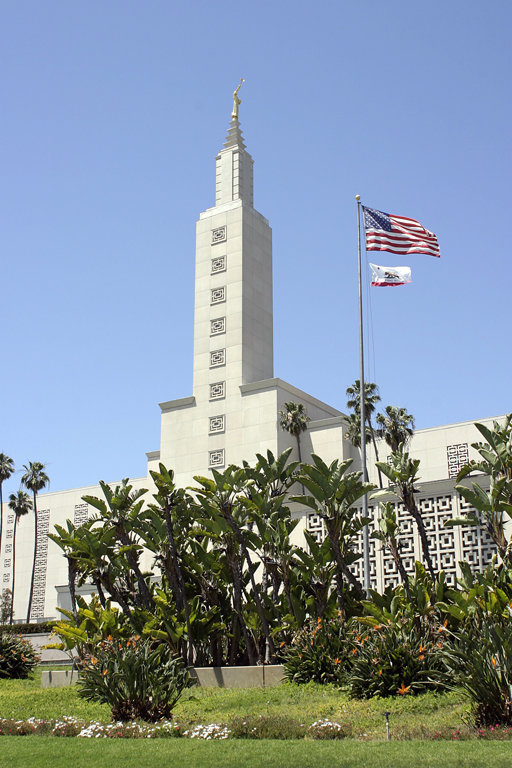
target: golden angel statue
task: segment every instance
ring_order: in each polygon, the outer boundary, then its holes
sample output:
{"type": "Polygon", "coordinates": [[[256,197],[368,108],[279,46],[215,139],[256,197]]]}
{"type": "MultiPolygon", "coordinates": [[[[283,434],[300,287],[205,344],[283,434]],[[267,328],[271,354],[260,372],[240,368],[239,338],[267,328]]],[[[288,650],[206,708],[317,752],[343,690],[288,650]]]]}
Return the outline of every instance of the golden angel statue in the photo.
{"type": "Polygon", "coordinates": [[[238,96],[238,92],[241,86],[245,80],[241,77],[240,83],[233,93],[233,110],[231,115],[232,119],[238,120],[239,108],[241,101],[238,96]]]}

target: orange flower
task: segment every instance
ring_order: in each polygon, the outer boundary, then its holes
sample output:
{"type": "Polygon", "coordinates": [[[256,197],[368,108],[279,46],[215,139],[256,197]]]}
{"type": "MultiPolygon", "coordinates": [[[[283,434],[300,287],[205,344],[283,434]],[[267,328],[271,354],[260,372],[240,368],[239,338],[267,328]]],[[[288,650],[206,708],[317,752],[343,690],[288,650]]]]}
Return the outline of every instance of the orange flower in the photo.
{"type": "Polygon", "coordinates": [[[403,682],[398,690],[398,694],[402,695],[402,696],[406,694],[410,691],[410,684],[409,686],[405,686],[403,682]]]}
{"type": "Polygon", "coordinates": [[[134,636],[133,640],[135,641],[139,641],[140,640],[140,636],[139,635],[135,635],[137,636],[134,636]]]}
{"type": "Polygon", "coordinates": [[[421,644],[420,644],[419,648],[419,652],[421,653],[425,651],[426,649],[426,647],[421,644]]]}
{"type": "Polygon", "coordinates": [[[98,661],[96,658],[92,658],[91,661],[92,664],[95,665],[99,662],[98,661]]]}
{"type": "Polygon", "coordinates": [[[107,674],[107,670],[104,670],[103,672],[103,676],[106,676],[107,674]]]}
{"type": "Polygon", "coordinates": [[[356,655],[357,654],[357,650],[356,649],[352,649],[352,655],[356,655]]]}
{"type": "Polygon", "coordinates": [[[111,638],[113,637],[109,634],[107,638],[107,641],[110,642],[111,642],[113,638],[111,638]]]}
{"type": "Polygon", "coordinates": [[[375,656],[373,659],[373,663],[375,664],[377,663],[377,659],[375,656]]]}
{"type": "Polygon", "coordinates": [[[494,657],[491,657],[491,659],[493,667],[496,667],[497,663],[497,661],[496,657],[492,656],[494,657]]]}
{"type": "Polygon", "coordinates": [[[340,660],[341,659],[336,658],[334,661],[335,664],[339,665],[341,663],[340,660]]]}
{"type": "Polygon", "coordinates": [[[282,641],[280,644],[281,649],[284,645],[285,647],[285,641],[282,641]]]}
{"type": "Polygon", "coordinates": [[[418,660],[423,660],[425,658],[424,655],[425,654],[420,654],[418,658],[420,659],[418,660]]]}
{"type": "Polygon", "coordinates": [[[378,671],[378,674],[379,676],[382,675],[383,671],[381,667],[378,671]]]}
{"type": "Polygon", "coordinates": [[[126,645],[128,648],[131,644],[130,640],[128,640],[126,644],[126,645]]]}

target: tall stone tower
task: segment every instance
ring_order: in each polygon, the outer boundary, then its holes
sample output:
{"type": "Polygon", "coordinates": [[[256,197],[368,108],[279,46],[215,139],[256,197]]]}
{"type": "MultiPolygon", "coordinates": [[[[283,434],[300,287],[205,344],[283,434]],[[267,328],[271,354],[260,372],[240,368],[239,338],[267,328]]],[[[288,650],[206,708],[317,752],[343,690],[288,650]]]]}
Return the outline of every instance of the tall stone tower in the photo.
{"type": "MultiPolygon", "coordinates": [[[[297,400],[306,404],[311,418],[339,417],[339,412],[273,377],[272,237],[269,223],[254,207],[253,180],[253,161],[245,146],[237,114],[233,114],[224,145],[216,157],[216,205],[201,213],[196,228],[196,247],[193,396],[161,404],[162,422],[160,451],[148,453],[150,470],[159,460],[175,470],[177,483],[190,484],[194,475],[244,460],[254,461],[255,454],[269,449],[276,453],[286,447],[291,439],[278,428],[278,415],[286,400],[297,400]]],[[[336,441],[340,449],[339,423],[336,441]]]]}

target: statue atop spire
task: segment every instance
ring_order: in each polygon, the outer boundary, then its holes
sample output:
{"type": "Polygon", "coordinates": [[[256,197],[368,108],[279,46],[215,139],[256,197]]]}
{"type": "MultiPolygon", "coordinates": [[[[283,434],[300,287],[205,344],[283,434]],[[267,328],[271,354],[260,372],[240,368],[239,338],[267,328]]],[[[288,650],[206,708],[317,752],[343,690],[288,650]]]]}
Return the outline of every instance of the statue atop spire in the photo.
{"type": "Polygon", "coordinates": [[[245,80],[241,77],[240,83],[233,93],[233,108],[231,118],[238,121],[239,109],[239,105],[241,104],[241,100],[238,96],[238,92],[241,86],[245,80]]]}

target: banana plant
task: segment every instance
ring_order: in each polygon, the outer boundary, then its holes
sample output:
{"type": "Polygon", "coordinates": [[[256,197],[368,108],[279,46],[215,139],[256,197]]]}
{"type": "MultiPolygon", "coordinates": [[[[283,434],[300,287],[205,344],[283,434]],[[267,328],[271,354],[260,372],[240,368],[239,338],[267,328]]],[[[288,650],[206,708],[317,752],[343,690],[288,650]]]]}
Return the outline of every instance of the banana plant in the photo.
{"type": "MultiPolygon", "coordinates": [[[[250,502],[246,494],[248,481],[244,470],[231,464],[221,473],[216,470],[212,470],[213,479],[197,476],[193,479],[200,485],[193,490],[205,516],[199,522],[211,536],[216,537],[220,544],[224,546],[233,577],[235,607],[244,636],[248,652],[252,656],[249,631],[243,615],[242,596],[243,589],[242,572],[245,568],[251,584],[254,601],[266,642],[271,656],[275,656],[275,646],[254,574],[260,563],[253,561],[249,553],[249,549],[256,550],[262,545],[259,536],[248,528],[248,507],[250,502]]],[[[261,657],[258,646],[258,656],[261,657]]]]}
{"type": "Polygon", "coordinates": [[[371,537],[381,541],[383,549],[387,550],[391,555],[399,573],[407,595],[411,599],[409,584],[409,579],[400,555],[400,543],[398,537],[400,532],[395,505],[391,502],[383,502],[380,507],[380,516],[377,522],[380,529],[372,532],[371,537]]]}
{"type": "Polygon", "coordinates": [[[291,500],[311,509],[324,521],[335,567],[335,577],[338,606],[341,616],[346,617],[344,593],[344,581],[349,582],[360,598],[364,594],[362,586],[348,567],[360,556],[355,552],[355,542],[358,535],[371,518],[360,516],[354,507],[355,503],[367,493],[374,489],[374,485],[362,481],[362,472],[347,472],[352,463],[352,458],[344,461],[335,460],[328,466],[317,454],[312,454],[313,464],[303,464],[297,478],[310,495],[292,496],[291,500]]]}
{"type": "Polygon", "coordinates": [[[494,421],[492,429],[483,424],[475,423],[476,427],[485,439],[485,443],[475,443],[471,446],[480,454],[481,460],[472,460],[462,468],[458,475],[456,489],[461,496],[473,507],[474,511],[465,516],[447,521],[446,526],[467,525],[475,526],[483,525],[494,542],[503,562],[512,565],[512,540],[508,541],[505,529],[506,521],[512,518],[512,414],[508,414],[503,424],[494,421]],[[479,472],[489,477],[489,489],[484,488],[480,482],[473,482],[471,488],[459,482],[473,472],[479,472]]]}
{"type": "Polygon", "coordinates": [[[435,580],[436,575],[434,569],[424,522],[415,500],[415,494],[419,493],[415,486],[419,482],[418,472],[420,464],[419,459],[412,459],[405,449],[405,443],[400,443],[397,449],[391,455],[391,463],[377,462],[377,465],[385,476],[390,480],[391,484],[389,488],[374,493],[372,498],[382,498],[392,493],[401,501],[416,524],[420,538],[423,556],[432,579],[435,580]]]}

